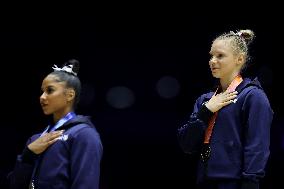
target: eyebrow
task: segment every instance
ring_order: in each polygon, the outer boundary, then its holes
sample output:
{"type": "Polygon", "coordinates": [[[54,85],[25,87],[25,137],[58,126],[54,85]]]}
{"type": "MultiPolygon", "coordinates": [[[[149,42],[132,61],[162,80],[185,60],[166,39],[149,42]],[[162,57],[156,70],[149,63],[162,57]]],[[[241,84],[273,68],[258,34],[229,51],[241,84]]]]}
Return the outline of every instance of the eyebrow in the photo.
{"type": "Polygon", "coordinates": [[[45,87],[46,88],[41,87],[41,90],[43,90],[50,87],[54,87],[54,85],[49,85],[45,87]]]}
{"type": "Polygon", "coordinates": [[[218,50],[215,51],[210,51],[209,54],[218,53],[218,54],[223,53],[225,52],[218,50]]]}

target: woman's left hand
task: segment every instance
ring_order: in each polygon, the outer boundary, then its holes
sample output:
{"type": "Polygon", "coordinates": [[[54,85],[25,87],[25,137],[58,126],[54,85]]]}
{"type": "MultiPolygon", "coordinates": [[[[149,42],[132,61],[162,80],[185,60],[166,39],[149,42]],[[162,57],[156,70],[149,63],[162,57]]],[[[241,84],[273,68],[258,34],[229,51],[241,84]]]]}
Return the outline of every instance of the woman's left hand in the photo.
{"type": "Polygon", "coordinates": [[[49,133],[47,133],[37,139],[30,144],[29,143],[28,147],[33,153],[37,154],[41,154],[43,152],[51,145],[55,142],[57,141],[64,131],[62,130],[58,130],[60,131],[53,131],[49,133]]]}

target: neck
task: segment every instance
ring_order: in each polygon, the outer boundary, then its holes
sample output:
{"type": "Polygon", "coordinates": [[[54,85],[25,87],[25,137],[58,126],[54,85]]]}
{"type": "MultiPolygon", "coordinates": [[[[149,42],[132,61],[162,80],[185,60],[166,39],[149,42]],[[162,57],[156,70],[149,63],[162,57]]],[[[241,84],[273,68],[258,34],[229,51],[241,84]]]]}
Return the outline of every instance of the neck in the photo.
{"type": "Polygon", "coordinates": [[[222,88],[222,91],[225,91],[229,86],[234,79],[239,75],[241,74],[239,73],[235,73],[230,76],[231,77],[225,78],[220,78],[220,84],[222,88]]]}
{"type": "Polygon", "coordinates": [[[54,114],[53,117],[54,124],[58,122],[58,121],[69,113],[73,111],[73,109],[68,109],[68,110],[63,112],[63,113],[58,114],[54,114]]]}

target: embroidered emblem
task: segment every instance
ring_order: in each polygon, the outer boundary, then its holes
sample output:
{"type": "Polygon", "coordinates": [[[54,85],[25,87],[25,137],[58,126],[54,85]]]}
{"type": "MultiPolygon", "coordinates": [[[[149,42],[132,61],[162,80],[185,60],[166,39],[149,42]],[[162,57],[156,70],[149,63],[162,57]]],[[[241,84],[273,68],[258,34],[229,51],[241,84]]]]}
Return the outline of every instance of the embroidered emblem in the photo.
{"type": "Polygon", "coordinates": [[[233,100],[233,103],[236,103],[238,99],[237,98],[233,100]]]}
{"type": "Polygon", "coordinates": [[[68,139],[68,135],[63,135],[59,137],[59,140],[66,141],[68,139]]]}

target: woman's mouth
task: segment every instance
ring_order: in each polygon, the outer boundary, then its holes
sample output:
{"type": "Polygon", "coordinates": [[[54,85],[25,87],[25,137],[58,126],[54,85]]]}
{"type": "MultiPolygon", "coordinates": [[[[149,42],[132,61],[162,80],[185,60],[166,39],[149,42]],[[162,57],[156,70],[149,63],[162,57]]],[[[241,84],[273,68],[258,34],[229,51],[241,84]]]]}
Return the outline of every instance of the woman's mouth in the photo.
{"type": "Polygon", "coordinates": [[[44,108],[48,107],[47,106],[47,104],[45,104],[41,103],[41,107],[44,108]]]}
{"type": "Polygon", "coordinates": [[[211,71],[215,71],[219,69],[220,68],[211,68],[211,71]]]}

